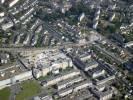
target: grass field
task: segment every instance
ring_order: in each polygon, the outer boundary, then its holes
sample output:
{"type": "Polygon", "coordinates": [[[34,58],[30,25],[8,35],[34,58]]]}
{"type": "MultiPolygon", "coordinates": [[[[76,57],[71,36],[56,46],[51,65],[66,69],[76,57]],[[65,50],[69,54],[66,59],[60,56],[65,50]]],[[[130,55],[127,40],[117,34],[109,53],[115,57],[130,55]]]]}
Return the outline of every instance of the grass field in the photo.
{"type": "Polygon", "coordinates": [[[20,93],[16,95],[16,100],[26,100],[30,97],[36,95],[37,95],[37,92],[38,94],[41,90],[41,88],[39,84],[35,81],[26,81],[21,84],[22,88],[21,92],[20,93]]]}
{"type": "Polygon", "coordinates": [[[9,100],[10,92],[10,88],[5,88],[1,90],[0,91],[0,100],[9,100]]]}

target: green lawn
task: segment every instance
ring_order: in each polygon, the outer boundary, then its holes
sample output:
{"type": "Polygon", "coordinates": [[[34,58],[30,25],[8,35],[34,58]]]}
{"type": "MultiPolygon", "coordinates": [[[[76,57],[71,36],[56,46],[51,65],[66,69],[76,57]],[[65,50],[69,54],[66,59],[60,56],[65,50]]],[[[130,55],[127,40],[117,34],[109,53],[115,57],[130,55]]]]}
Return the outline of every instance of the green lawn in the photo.
{"type": "Polygon", "coordinates": [[[21,92],[20,93],[16,95],[16,100],[27,100],[29,96],[30,97],[36,95],[37,95],[37,92],[38,94],[41,90],[41,88],[39,84],[35,81],[25,81],[25,82],[21,84],[22,88],[21,92]]]}
{"type": "Polygon", "coordinates": [[[1,90],[0,91],[0,100],[9,100],[10,92],[10,88],[5,88],[1,90]]]}
{"type": "Polygon", "coordinates": [[[132,32],[128,34],[125,34],[124,36],[127,42],[129,42],[133,40],[133,32],[132,32]]]}
{"type": "Polygon", "coordinates": [[[50,79],[50,75],[45,75],[47,76],[42,76],[38,78],[38,80],[43,81],[48,79],[49,77],[50,79]]]}

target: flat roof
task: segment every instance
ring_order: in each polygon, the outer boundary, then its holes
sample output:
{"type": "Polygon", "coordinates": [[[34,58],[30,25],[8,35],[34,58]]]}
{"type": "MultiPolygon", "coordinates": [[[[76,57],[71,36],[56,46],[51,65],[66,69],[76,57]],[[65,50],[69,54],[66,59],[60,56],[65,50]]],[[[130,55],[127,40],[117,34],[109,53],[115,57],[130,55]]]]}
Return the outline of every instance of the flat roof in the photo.
{"type": "Polygon", "coordinates": [[[99,91],[95,88],[93,88],[91,89],[94,94],[98,97],[100,98],[113,93],[112,92],[112,91],[110,87],[108,86],[107,85],[103,91],[99,91]]]}
{"type": "Polygon", "coordinates": [[[68,83],[72,83],[70,82],[75,83],[75,81],[80,80],[80,79],[83,80],[85,79],[80,75],[76,76],[73,77],[62,81],[57,84],[58,86],[68,83]]]}
{"type": "Polygon", "coordinates": [[[69,58],[63,53],[58,50],[54,50],[56,51],[53,50],[51,51],[46,51],[37,55],[36,54],[35,61],[36,65],[39,66],[44,67],[51,66],[57,63],[61,63],[63,61],[64,62],[65,61],[72,60],[69,58]]]}
{"type": "MultiPolygon", "coordinates": [[[[59,95],[60,94],[65,92],[73,90],[73,89],[83,85],[88,83],[89,85],[90,82],[86,80],[85,80],[83,81],[82,81],[73,85],[71,85],[71,86],[66,88],[59,91],[59,95]]],[[[73,92],[74,91],[72,91],[72,92],[73,92]]]]}
{"type": "Polygon", "coordinates": [[[69,71],[64,73],[64,72],[59,74],[59,75],[54,76],[53,74],[47,81],[50,81],[63,76],[74,72],[79,72],[80,74],[80,71],[78,70],[73,69],[69,71]]]}
{"type": "Polygon", "coordinates": [[[19,74],[23,72],[20,68],[19,66],[15,66],[10,68],[9,68],[5,70],[0,71],[0,79],[1,81],[12,77],[19,74]]]}
{"type": "Polygon", "coordinates": [[[89,74],[93,75],[91,74],[96,73],[103,71],[101,70],[105,70],[104,69],[98,66],[98,67],[88,70],[88,74],[89,74]]]}

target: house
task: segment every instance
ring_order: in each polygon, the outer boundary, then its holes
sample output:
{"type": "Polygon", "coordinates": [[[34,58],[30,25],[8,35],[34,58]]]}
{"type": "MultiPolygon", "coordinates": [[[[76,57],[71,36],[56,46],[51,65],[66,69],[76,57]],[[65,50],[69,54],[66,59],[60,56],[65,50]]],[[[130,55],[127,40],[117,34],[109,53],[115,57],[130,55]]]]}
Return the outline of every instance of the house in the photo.
{"type": "Polygon", "coordinates": [[[19,3],[19,0],[9,0],[12,2],[9,2],[9,7],[13,7],[18,1],[19,3]]]}
{"type": "Polygon", "coordinates": [[[116,16],[116,14],[114,12],[113,14],[110,18],[109,21],[113,21],[116,16]]]}
{"type": "Polygon", "coordinates": [[[125,47],[129,47],[133,46],[133,41],[129,41],[131,42],[125,43],[125,47]]]}
{"type": "Polygon", "coordinates": [[[83,13],[78,17],[80,18],[78,18],[80,22],[85,18],[85,13],[83,13]]]}
{"type": "Polygon", "coordinates": [[[13,22],[10,21],[10,22],[2,24],[1,26],[4,31],[5,31],[10,28],[14,26],[13,22]]]}

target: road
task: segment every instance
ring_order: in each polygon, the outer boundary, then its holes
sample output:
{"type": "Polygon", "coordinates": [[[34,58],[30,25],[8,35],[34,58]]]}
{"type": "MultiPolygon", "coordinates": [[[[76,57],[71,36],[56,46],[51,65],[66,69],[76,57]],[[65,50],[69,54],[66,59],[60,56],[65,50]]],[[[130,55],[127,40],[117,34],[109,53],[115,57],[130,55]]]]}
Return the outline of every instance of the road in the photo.
{"type": "Polygon", "coordinates": [[[62,37],[58,31],[54,30],[52,26],[45,22],[43,22],[44,24],[44,26],[48,31],[49,32],[53,35],[52,36],[56,37],[57,39],[61,39],[62,37]]]}
{"type": "MultiPolygon", "coordinates": [[[[122,63],[126,62],[118,56],[118,57],[111,53],[105,50],[98,45],[96,43],[95,46],[92,42],[86,41],[88,42],[80,43],[64,43],[58,46],[50,47],[42,47],[38,48],[34,47],[26,48],[22,47],[18,48],[10,48],[12,47],[6,48],[0,48],[0,51],[4,51],[16,53],[19,52],[28,52],[28,51],[30,52],[41,51],[39,52],[43,51],[41,52],[51,50],[64,48],[79,47],[87,45],[92,45],[92,44],[96,47],[101,51],[111,58],[111,59],[115,59],[117,61],[121,63],[122,63]]],[[[102,40],[103,40],[103,39],[107,41],[111,44],[113,44],[113,46],[117,47],[117,48],[122,50],[122,49],[111,42],[103,36],[101,36],[102,40]]],[[[52,30],[54,34],[55,33],[57,33],[53,35],[58,35],[57,38],[59,36],[57,32],[52,30]]],[[[130,56],[132,56],[131,54],[130,56]]]]}
{"type": "Polygon", "coordinates": [[[104,53],[109,57],[112,59],[113,59],[120,63],[124,63],[125,61],[121,59],[117,56],[109,52],[102,48],[98,45],[95,44],[94,46],[98,49],[104,53]]]}
{"type": "Polygon", "coordinates": [[[15,52],[19,52],[30,51],[42,50],[44,51],[47,50],[45,51],[51,50],[63,48],[76,47],[80,47],[85,45],[89,45],[90,44],[91,45],[93,43],[89,42],[85,42],[87,43],[68,43],[57,46],[51,47],[42,47],[38,48],[34,47],[26,48],[22,47],[18,48],[19,47],[13,48],[12,47],[6,48],[8,47],[4,48],[0,48],[0,51],[15,52]]]}
{"type": "MultiPolygon", "coordinates": [[[[51,47],[46,47],[48,48],[44,47],[36,48],[35,47],[27,48],[0,48],[0,51],[4,51],[16,53],[19,52],[26,52],[30,51],[28,52],[41,51],[39,52],[43,51],[47,51],[56,49],[67,48],[75,47],[79,47],[87,45],[92,45],[92,42],[86,42],[84,43],[68,43],[57,46],[51,47]]],[[[111,53],[105,50],[98,45],[96,44],[94,45],[93,43],[93,45],[108,56],[112,59],[114,59],[119,62],[121,63],[125,62],[125,61],[121,59],[118,57],[117,57],[111,53]]]]}
{"type": "Polygon", "coordinates": [[[15,84],[10,87],[11,91],[11,96],[10,94],[9,100],[15,100],[16,96],[16,94],[18,94],[21,90],[20,86],[17,82],[17,84],[15,84]]]}
{"type": "Polygon", "coordinates": [[[102,38],[103,39],[105,39],[109,44],[114,45],[112,46],[116,48],[120,51],[122,51],[123,50],[127,55],[128,53],[128,57],[131,58],[133,57],[133,56],[126,48],[122,48],[115,44],[115,43],[108,39],[104,36],[100,35],[102,38]]]}

